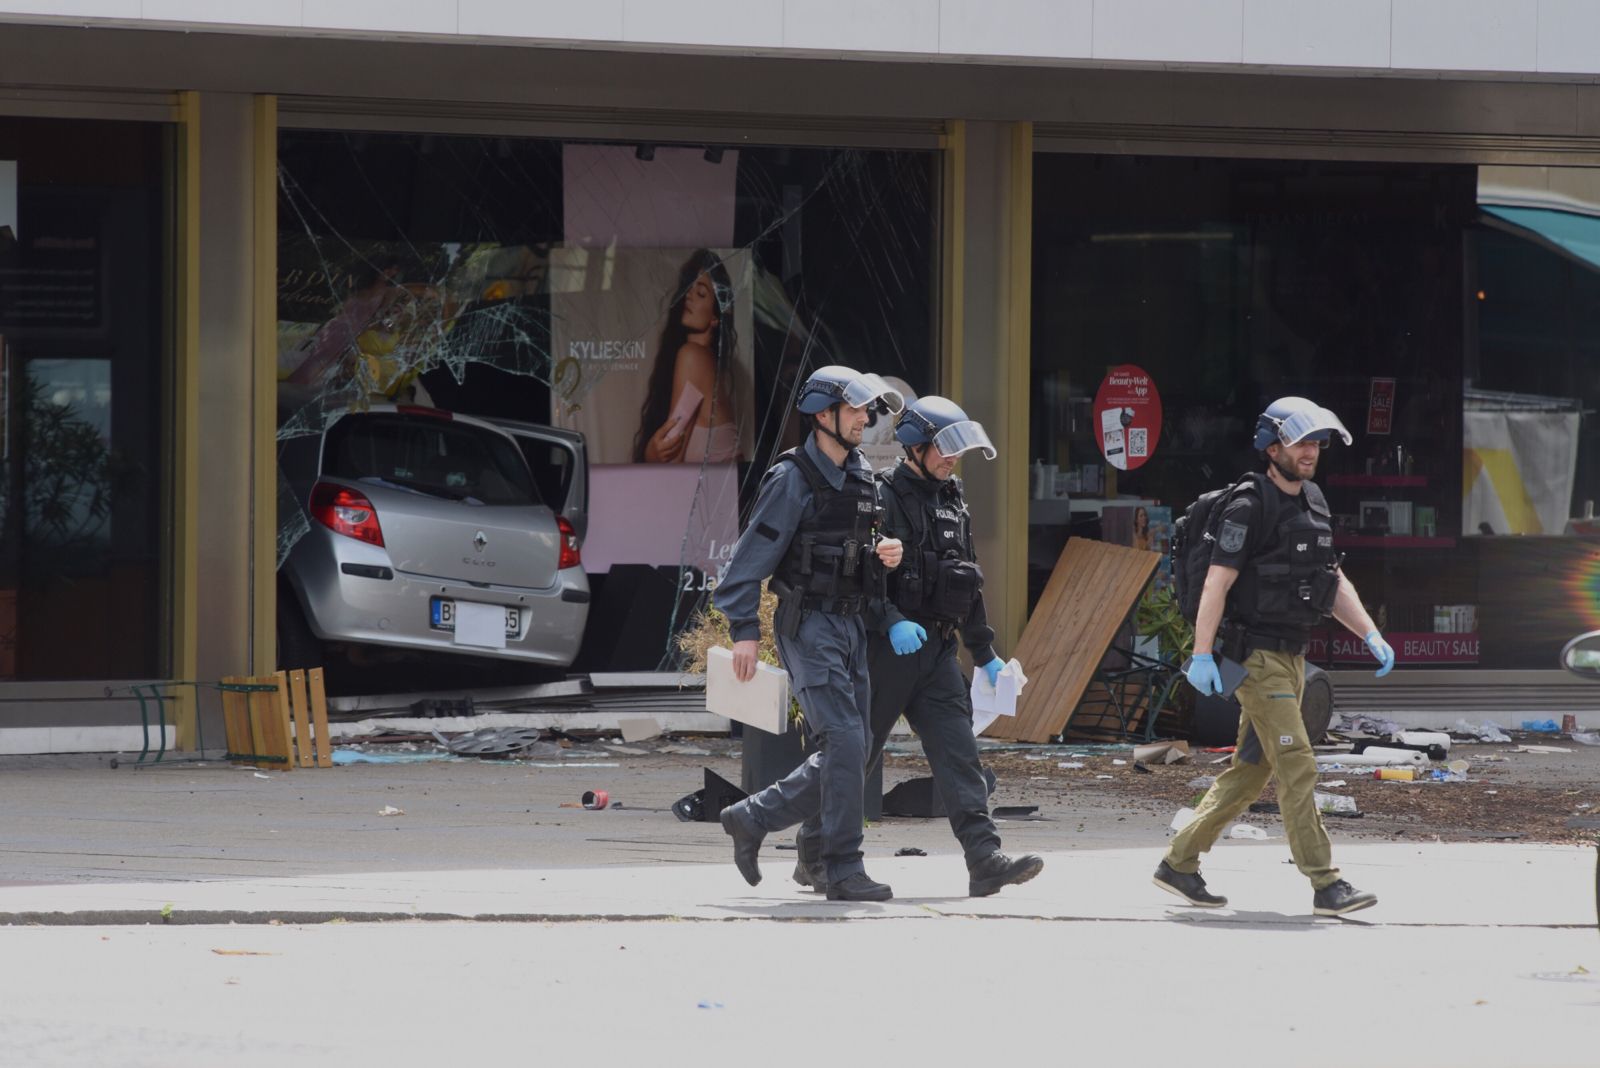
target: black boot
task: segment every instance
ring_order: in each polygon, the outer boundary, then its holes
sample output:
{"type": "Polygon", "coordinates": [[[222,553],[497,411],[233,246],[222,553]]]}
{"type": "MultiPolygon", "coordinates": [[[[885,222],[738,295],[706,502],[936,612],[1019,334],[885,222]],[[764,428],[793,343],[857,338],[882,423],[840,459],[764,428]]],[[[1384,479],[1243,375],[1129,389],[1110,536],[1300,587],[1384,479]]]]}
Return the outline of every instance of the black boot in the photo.
{"type": "Polygon", "coordinates": [[[831,901],[887,901],[893,897],[890,886],[876,882],[863,872],[855,872],[838,882],[828,883],[826,891],[827,899],[831,901]]]}
{"type": "Polygon", "coordinates": [[[724,807],[720,814],[720,821],[726,833],[733,838],[734,861],[740,873],[750,886],[754,886],[760,883],[762,877],[759,869],[758,858],[759,849],[764,836],[743,813],[739,811],[737,805],[724,807]]]}
{"type": "Polygon", "coordinates": [[[969,868],[969,895],[975,897],[990,896],[1005,886],[1027,882],[1039,874],[1044,864],[1043,859],[1035,854],[1027,854],[1014,858],[997,851],[978,861],[969,868]]]}
{"type": "Polygon", "coordinates": [[[825,892],[827,887],[826,868],[821,856],[821,842],[805,836],[803,831],[797,831],[796,836],[797,860],[792,877],[794,882],[800,886],[819,892],[825,892]]]}
{"type": "Polygon", "coordinates": [[[1348,882],[1342,879],[1314,892],[1314,914],[1322,916],[1339,916],[1375,905],[1377,901],[1376,894],[1358,891],[1348,882]]]}
{"type": "Polygon", "coordinates": [[[1184,899],[1196,907],[1217,908],[1226,906],[1228,900],[1224,897],[1212,894],[1207,891],[1204,879],[1197,873],[1189,874],[1178,872],[1163,860],[1154,873],[1153,880],[1155,884],[1184,899]]]}

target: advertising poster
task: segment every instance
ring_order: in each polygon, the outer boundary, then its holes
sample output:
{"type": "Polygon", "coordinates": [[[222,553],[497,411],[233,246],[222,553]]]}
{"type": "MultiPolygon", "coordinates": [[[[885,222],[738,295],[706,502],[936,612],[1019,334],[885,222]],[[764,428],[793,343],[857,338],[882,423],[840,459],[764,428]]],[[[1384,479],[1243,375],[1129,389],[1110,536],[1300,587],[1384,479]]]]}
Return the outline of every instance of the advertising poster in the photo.
{"type": "Polygon", "coordinates": [[[591,571],[606,571],[615,563],[692,566],[713,577],[726,559],[718,557],[737,539],[737,464],[751,460],[754,448],[754,406],[751,344],[750,258],[747,252],[704,249],[564,248],[551,251],[552,424],[583,432],[589,445],[594,512],[584,558],[591,571]]]}
{"type": "Polygon", "coordinates": [[[732,248],[738,153],[655,146],[568,145],[563,148],[565,242],[552,252],[549,277],[552,375],[550,423],[584,433],[591,463],[591,520],[583,557],[590,572],[605,572],[618,563],[682,568],[690,591],[713,587],[738,535],[738,469],[754,459],[752,256],[732,248]]]}
{"type": "Polygon", "coordinates": [[[1109,543],[1160,553],[1162,558],[1155,577],[1155,590],[1170,587],[1172,583],[1170,551],[1173,521],[1171,508],[1167,506],[1136,504],[1108,505],[1101,512],[1102,540],[1109,543]]]}
{"type": "Polygon", "coordinates": [[[1370,435],[1387,435],[1392,433],[1395,400],[1396,378],[1372,378],[1370,383],[1366,433],[1370,435]]]}
{"type": "Polygon", "coordinates": [[[552,423],[585,433],[592,463],[723,464],[748,460],[753,452],[750,254],[745,251],[699,249],[563,248],[551,252],[552,423]]]}
{"type": "Polygon", "coordinates": [[[1120,470],[1135,470],[1148,461],[1159,439],[1162,420],[1162,409],[1160,397],[1149,374],[1136,365],[1121,365],[1111,369],[1101,383],[1095,398],[1093,410],[1093,425],[1103,454],[1110,465],[1120,470]]]}

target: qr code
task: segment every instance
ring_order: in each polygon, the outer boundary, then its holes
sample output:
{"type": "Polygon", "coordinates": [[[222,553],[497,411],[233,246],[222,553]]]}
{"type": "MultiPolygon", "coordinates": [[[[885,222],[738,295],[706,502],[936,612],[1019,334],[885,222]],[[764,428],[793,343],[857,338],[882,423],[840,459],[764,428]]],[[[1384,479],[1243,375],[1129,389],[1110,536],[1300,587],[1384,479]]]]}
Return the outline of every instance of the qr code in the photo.
{"type": "Polygon", "coordinates": [[[1148,430],[1144,428],[1129,428],[1128,433],[1128,456],[1132,457],[1148,457],[1148,430]]]}

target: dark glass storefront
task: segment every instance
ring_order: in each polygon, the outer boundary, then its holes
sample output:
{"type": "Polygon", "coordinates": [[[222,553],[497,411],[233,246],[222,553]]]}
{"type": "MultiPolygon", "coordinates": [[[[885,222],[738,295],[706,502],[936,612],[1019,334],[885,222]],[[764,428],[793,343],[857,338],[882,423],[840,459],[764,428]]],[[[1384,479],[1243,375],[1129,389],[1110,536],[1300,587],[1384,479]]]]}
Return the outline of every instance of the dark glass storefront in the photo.
{"type": "Polygon", "coordinates": [[[163,427],[169,416],[168,280],[170,139],[166,127],[145,123],[0,118],[0,680],[55,680],[157,677],[166,671],[170,610],[164,573],[160,513],[164,478],[163,427]]]}
{"type": "MultiPolygon", "coordinates": [[[[796,383],[817,366],[842,362],[900,379],[912,393],[935,386],[936,154],[930,151],[652,144],[286,130],[279,137],[279,439],[290,450],[343,411],[371,403],[407,400],[474,415],[554,424],[584,432],[591,466],[591,508],[582,557],[596,595],[579,669],[649,669],[674,661],[669,632],[713,587],[763,472],[777,452],[799,442],[799,423],[790,417],[796,383]],[[668,369],[655,388],[689,265],[716,288],[721,306],[715,396],[686,395],[668,369]],[[699,399],[715,409],[704,434],[663,458],[649,444],[666,417],[699,399]]],[[[289,494],[280,500],[280,559],[307,525],[303,510],[289,494]]],[[[887,423],[874,429],[884,457],[897,455],[887,423]]]]}
{"type": "MultiPolygon", "coordinates": [[[[1319,475],[1337,518],[1336,540],[1350,574],[1407,667],[1553,668],[1564,640],[1600,623],[1594,590],[1600,522],[1586,519],[1600,493],[1600,441],[1592,414],[1600,402],[1600,195],[1590,171],[1438,165],[1042,154],[1036,157],[1033,301],[1030,600],[1036,599],[1065,539],[1081,535],[1160,549],[1171,522],[1194,497],[1260,464],[1249,445],[1255,415],[1278,395],[1305,394],[1339,413],[1355,436],[1354,446],[1329,449],[1319,475]],[[1141,367],[1159,393],[1165,417],[1131,470],[1108,465],[1094,400],[1108,369],[1141,367]]],[[[1366,666],[1361,644],[1331,633],[1312,655],[1331,666],[1366,666]]]]}

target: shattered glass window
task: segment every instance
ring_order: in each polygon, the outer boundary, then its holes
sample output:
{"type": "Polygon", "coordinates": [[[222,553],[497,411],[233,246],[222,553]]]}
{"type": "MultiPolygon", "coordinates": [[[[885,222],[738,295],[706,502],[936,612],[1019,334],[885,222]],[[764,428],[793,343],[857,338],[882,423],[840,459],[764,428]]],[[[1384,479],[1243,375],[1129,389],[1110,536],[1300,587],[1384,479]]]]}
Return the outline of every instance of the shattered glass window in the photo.
{"type": "MultiPolygon", "coordinates": [[[[802,441],[803,429],[790,415],[796,386],[816,366],[840,362],[882,374],[912,397],[931,388],[935,371],[935,158],[933,152],[775,147],[678,146],[404,134],[286,131],[280,137],[279,339],[280,566],[310,527],[305,507],[321,435],[344,414],[382,404],[414,405],[580,433],[588,464],[586,492],[559,495],[573,527],[583,532],[582,559],[594,597],[576,670],[639,670],[673,666],[672,636],[716,585],[763,472],[779,452],[802,441]]],[[[572,450],[521,441],[538,486],[582,484],[572,450]]],[[[899,456],[886,420],[869,431],[868,454],[881,466],[899,456]]]]}

